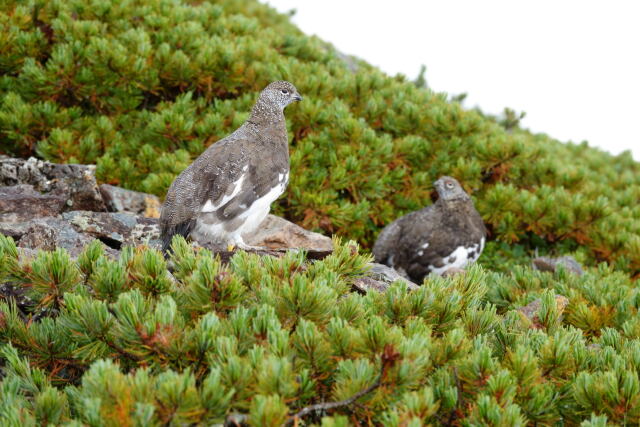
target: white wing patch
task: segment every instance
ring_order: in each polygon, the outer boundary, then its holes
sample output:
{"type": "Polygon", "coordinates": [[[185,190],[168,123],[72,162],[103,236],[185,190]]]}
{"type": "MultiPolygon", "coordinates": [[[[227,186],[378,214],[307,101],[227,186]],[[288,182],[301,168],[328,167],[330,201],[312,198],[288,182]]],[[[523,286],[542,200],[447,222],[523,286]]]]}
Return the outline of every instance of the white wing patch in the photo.
{"type": "Polygon", "coordinates": [[[427,243],[422,244],[421,247],[422,249],[417,252],[418,256],[422,256],[424,253],[424,249],[426,249],[429,245],[428,241],[427,243]]]}
{"type": "Polygon", "coordinates": [[[227,203],[235,197],[241,190],[245,175],[241,175],[239,179],[232,184],[234,186],[231,194],[227,195],[226,194],[214,205],[211,200],[207,200],[207,201],[200,211],[204,213],[216,211],[227,203]]]}
{"type": "Polygon", "coordinates": [[[484,248],[485,244],[485,239],[486,238],[482,237],[478,249],[478,244],[475,244],[471,249],[471,251],[475,251],[475,253],[471,258],[471,263],[477,261],[477,260],[480,256],[484,248]]]}
{"type": "Polygon", "coordinates": [[[430,271],[439,275],[441,275],[450,268],[454,267],[458,268],[462,268],[467,265],[468,261],[468,253],[469,249],[463,246],[458,246],[452,253],[445,257],[443,257],[444,263],[443,267],[437,267],[431,266],[430,271]],[[449,259],[453,259],[453,261],[449,263],[449,259]],[[455,257],[454,259],[451,257],[455,257]]]}
{"type": "Polygon", "coordinates": [[[441,275],[448,269],[453,267],[462,269],[466,266],[475,262],[479,257],[483,250],[485,243],[485,238],[483,237],[478,245],[477,243],[469,247],[459,246],[450,254],[442,259],[445,264],[441,267],[430,266],[429,268],[431,272],[441,275]]]}

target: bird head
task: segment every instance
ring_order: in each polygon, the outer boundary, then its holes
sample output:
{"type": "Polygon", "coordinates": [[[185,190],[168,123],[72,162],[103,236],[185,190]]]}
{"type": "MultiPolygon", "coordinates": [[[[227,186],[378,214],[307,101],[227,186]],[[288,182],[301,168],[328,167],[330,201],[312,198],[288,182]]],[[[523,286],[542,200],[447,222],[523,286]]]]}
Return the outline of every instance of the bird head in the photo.
{"type": "Polygon", "coordinates": [[[447,176],[442,176],[436,182],[435,180],[434,186],[439,196],[439,199],[446,201],[461,200],[470,200],[469,196],[460,185],[457,180],[451,177],[447,176]]]}
{"type": "Polygon", "coordinates": [[[282,110],[294,101],[301,101],[302,98],[295,86],[291,83],[286,81],[275,81],[268,85],[260,94],[260,100],[265,102],[271,105],[276,106],[282,110]]]}

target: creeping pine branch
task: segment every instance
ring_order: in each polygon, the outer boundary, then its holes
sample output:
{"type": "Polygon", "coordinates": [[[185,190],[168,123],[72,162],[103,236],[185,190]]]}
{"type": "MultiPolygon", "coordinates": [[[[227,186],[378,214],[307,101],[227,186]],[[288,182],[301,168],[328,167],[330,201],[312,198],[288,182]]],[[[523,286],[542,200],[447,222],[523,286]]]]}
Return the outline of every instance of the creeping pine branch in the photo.
{"type": "Polygon", "coordinates": [[[304,416],[321,411],[329,410],[351,405],[361,397],[380,387],[387,374],[388,370],[393,366],[400,357],[400,354],[395,350],[391,344],[387,344],[381,356],[381,373],[375,382],[366,388],[356,393],[350,397],[341,401],[316,404],[305,407],[295,414],[290,417],[284,425],[287,426],[291,425],[295,423],[297,426],[297,421],[304,416]]]}

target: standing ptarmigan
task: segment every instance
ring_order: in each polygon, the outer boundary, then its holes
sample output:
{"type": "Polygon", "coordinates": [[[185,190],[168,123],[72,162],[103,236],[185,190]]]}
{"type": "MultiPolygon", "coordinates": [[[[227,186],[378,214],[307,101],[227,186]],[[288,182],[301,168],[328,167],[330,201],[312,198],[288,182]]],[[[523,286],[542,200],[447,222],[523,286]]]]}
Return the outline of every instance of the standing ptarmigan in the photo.
{"type": "Polygon", "coordinates": [[[160,230],[163,243],[163,252],[167,250],[174,235],[179,234],[202,243],[218,246],[233,245],[240,248],[251,248],[243,242],[242,235],[254,231],[269,213],[270,206],[285,190],[289,177],[289,162],[288,139],[283,109],[293,102],[303,100],[294,85],[285,81],[277,81],[268,85],[261,93],[247,121],[231,134],[211,146],[175,179],[168,191],[160,217],[160,230]]]}
{"type": "Polygon", "coordinates": [[[414,281],[420,283],[424,277],[431,273],[442,275],[446,270],[453,267],[462,268],[478,259],[484,247],[486,234],[486,230],[482,219],[476,210],[470,197],[453,177],[443,176],[434,183],[439,198],[434,204],[401,217],[384,228],[373,247],[373,253],[376,261],[394,268],[405,274],[414,281]]]}

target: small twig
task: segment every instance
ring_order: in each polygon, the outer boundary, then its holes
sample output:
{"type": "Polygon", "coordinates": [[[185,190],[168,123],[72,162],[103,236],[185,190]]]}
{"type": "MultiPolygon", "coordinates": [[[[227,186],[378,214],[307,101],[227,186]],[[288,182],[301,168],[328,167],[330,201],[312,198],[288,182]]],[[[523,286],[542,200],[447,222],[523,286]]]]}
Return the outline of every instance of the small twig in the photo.
{"type": "Polygon", "coordinates": [[[350,405],[358,399],[374,390],[380,386],[382,381],[382,373],[373,384],[350,397],[344,400],[335,402],[330,402],[311,405],[304,408],[294,415],[287,421],[286,425],[291,425],[296,419],[301,418],[313,412],[328,410],[350,405]]]}
{"type": "Polygon", "coordinates": [[[105,340],[102,341],[110,348],[115,351],[120,355],[134,362],[139,362],[143,360],[144,359],[139,356],[135,355],[128,352],[114,343],[109,341],[105,339],[105,340]]]}
{"type": "Polygon", "coordinates": [[[454,374],[456,383],[456,388],[457,388],[459,393],[461,394],[462,392],[462,388],[460,380],[458,375],[458,371],[457,367],[454,366],[453,369],[454,374]]]}
{"type": "Polygon", "coordinates": [[[458,373],[457,367],[453,367],[453,371],[455,378],[458,395],[457,403],[455,408],[453,408],[449,416],[449,421],[448,419],[447,425],[452,425],[452,423],[455,419],[456,413],[456,409],[462,406],[463,402],[462,392],[462,388],[458,373]]]}
{"type": "Polygon", "coordinates": [[[350,397],[342,401],[321,403],[307,406],[289,418],[284,425],[287,426],[297,422],[298,419],[315,412],[333,409],[350,405],[363,396],[371,392],[381,386],[382,382],[386,375],[389,368],[393,366],[400,356],[390,344],[387,344],[381,356],[381,373],[375,382],[368,387],[356,393],[350,397]]]}

